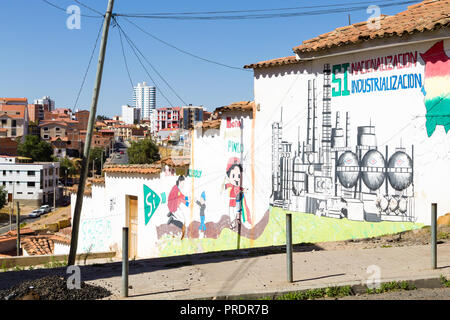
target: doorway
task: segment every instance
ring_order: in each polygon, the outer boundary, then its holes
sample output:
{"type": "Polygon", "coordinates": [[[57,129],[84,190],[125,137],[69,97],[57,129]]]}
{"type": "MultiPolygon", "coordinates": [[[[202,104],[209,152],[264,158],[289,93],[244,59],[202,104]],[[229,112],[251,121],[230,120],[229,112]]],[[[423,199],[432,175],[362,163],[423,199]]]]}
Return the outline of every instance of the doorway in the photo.
{"type": "Polygon", "coordinates": [[[133,259],[137,257],[137,252],[138,230],[138,198],[135,196],[127,196],[127,205],[128,211],[127,213],[128,219],[127,223],[129,230],[128,238],[129,244],[128,252],[129,258],[133,259]]]}

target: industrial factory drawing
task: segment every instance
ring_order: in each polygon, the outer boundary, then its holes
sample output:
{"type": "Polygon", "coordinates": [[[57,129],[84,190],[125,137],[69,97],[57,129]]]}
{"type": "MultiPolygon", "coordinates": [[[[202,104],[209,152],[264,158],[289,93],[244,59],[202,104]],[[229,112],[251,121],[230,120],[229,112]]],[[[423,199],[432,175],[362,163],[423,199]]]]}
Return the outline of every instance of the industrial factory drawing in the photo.
{"type": "Polygon", "coordinates": [[[272,186],[271,205],[291,211],[309,213],[321,216],[362,221],[416,221],[414,209],[414,182],[413,178],[414,162],[414,146],[378,146],[376,136],[376,124],[351,124],[356,130],[351,128],[349,111],[342,115],[337,111],[333,113],[331,105],[331,67],[326,63],[323,73],[323,89],[322,110],[318,111],[316,80],[308,80],[307,118],[305,122],[306,138],[301,141],[299,136],[296,147],[292,142],[283,141],[283,125],[282,120],[272,123],[272,186]],[[349,144],[351,134],[357,134],[356,146],[349,144]],[[321,123],[318,123],[319,115],[321,111],[321,123]]]}

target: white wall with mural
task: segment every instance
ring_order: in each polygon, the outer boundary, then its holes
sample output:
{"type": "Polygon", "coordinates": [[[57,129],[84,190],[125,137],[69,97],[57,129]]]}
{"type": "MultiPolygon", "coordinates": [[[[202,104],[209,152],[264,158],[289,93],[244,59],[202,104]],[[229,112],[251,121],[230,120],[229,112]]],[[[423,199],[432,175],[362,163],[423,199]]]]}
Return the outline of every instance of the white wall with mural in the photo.
{"type": "Polygon", "coordinates": [[[262,110],[258,123],[258,133],[264,134],[263,141],[272,140],[270,151],[266,148],[263,154],[272,154],[271,162],[266,158],[262,167],[272,167],[271,172],[266,172],[266,180],[273,179],[271,201],[274,205],[295,211],[308,212],[331,217],[370,221],[408,221],[429,223],[431,201],[439,203],[439,215],[449,211],[450,203],[445,186],[450,177],[450,139],[447,132],[450,128],[449,113],[450,64],[447,54],[450,43],[446,41],[431,41],[418,45],[376,50],[278,67],[255,70],[255,102],[260,104],[262,110]]]}
{"type": "Polygon", "coordinates": [[[450,83],[449,42],[429,41],[420,44],[367,51],[363,53],[344,55],[276,67],[255,69],[254,88],[255,106],[253,110],[224,112],[219,129],[195,130],[191,137],[191,158],[188,166],[164,166],[160,172],[144,173],[130,169],[126,172],[106,171],[104,186],[92,186],[92,197],[85,197],[81,220],[79,251],[121,251],[122,227],[127,224],[127,196],[137,197],[137,213],[136,228],[138,257],[155,257],[285,244],[285,212],[293,213],[293,243],[331,241],[375,236],[418,228],[429,222],[430,204],[437,201],[439,215],[449,212],[450,202],[446,186],[450,178],[449,93],[450,83]]]}

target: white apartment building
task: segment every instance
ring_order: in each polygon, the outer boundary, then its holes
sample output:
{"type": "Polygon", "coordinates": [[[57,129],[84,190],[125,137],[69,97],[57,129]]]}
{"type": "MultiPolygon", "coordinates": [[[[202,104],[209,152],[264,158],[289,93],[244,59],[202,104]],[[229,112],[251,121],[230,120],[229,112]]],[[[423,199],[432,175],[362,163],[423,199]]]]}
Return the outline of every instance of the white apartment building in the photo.
{"type": "Polygon", "coordinates": [[[133,105],[141,110],[141,115],[142,119],[146,119],[146,120],[150,119],[150,110],[156,108],[156,86],[148,86],[146,82],[141,82],[143,83],[138,83],[138,85],[134,87],[133,98],[133,105]]]}
{"type": "Polygon", "coordinates": [[[42,99],[38,99],[34,100],[34,104],[38,104],[44,106],[44,109],[47,110],[51,111],[55,110],[55,101],[53,100],[48,96],[44,96],[42,99]]]}
{"type": "Polygon", "coordinates": [[[44,202],[53,205],[53,197],[56,192],[56,200],[59,200],[58,181],[60,165],[58,162],[40,162],[28,163],[20,162],[19,157],[0,156],[0,185],[6,189],[8,193],[12,195],[14,201],[18,201],[22,204],[41,206],[44,202]]]}
{"type": "Polygon", "coordinates": [[[136,107],[134,107],[127,105],[123,105],[122,108],[122,121],[126,124],[138,124],[140,121],[141,113],[141,109],[136,107]]]}

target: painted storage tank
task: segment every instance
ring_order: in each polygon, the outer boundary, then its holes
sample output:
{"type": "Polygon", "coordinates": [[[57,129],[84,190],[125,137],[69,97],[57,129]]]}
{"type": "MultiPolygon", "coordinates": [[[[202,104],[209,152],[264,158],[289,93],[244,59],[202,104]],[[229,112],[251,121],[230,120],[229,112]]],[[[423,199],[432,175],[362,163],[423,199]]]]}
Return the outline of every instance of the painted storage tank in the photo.
{"type": "Polygon", "coordinates": [[[407,188],[412,183],[413,177],[413,172],[412,170],[413,166],[412,159],[403,151],[396,151],[390,158],[388,164],[388,170],[387,174],[390,185],[397,191],[401,191],[407,188]]]}
{"type": "Polygon", "coordinates": [[[356,154],[350,151],[345,151],[339,158],[337,164],[337,174],[339,181],[343,186],[347,188],[351,188],[355,186],[358,180],[360,174],[358,156],[357,158],[356,154]]]}
{"type": "Polygon", "coordinates": [[[371,190],[376,190],[381,187],[385,179],[385,160],[382,154],[377,150],[374,149],[367,152],[364,156],[361,162],[361,171],[362,179],[365,185],[371,190]]]}

